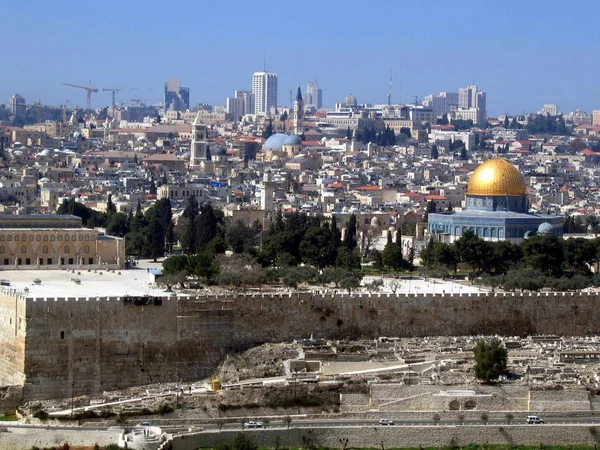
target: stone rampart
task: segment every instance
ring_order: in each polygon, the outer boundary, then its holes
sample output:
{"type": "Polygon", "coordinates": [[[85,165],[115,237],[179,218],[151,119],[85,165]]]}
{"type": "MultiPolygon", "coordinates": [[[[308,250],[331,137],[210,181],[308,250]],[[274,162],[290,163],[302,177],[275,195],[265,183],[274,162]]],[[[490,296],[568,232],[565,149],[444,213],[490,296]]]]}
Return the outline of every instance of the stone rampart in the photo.
{"type": "MultiPolygon", "coordinates": [[[[463,447],[472,444],[492,444],[537,446],[560,445],[583,445],[594,446],[600,441],[598,430],[588,425],[539,425],[499,425],[428,426],[424,427],[401,426],[387,427],[376,426],[370,427],[294,428],[289,430],[271,428],[264,430],[248,430],[243,433],[261,448],[292,447],[304,447],[310,445],[322,448],[344,448],[344,439],[348,439],[347,447],[360,448],[415,448],[420,446],[425,448],[454,446],[463,447]]],[[[199,448],[216,448],[219,444],[230,443],[240,431],[231,431],[211,432],[174,436],[170,442],[172,450],[195,450],[199,448]]]]}
{"type": "Polygon", "coordinates": [[[310,336],[334,339],[347,338],[374,338],[378,336],[475,335],[480,334],[520,335],[551,333],[569,335],[600,334],[600,312],[597,295],[587,293],[551,294],[411,294],[326,294],[317,293],[210,295],[194,297],[165,297],[31,298],[5,292],[0,294],[0,383],[7,385],[24,385],[25,400],[87,394],[151,383],[198,379],[209,375],[229,353],[267,342],[281,342],[310,336]]]}

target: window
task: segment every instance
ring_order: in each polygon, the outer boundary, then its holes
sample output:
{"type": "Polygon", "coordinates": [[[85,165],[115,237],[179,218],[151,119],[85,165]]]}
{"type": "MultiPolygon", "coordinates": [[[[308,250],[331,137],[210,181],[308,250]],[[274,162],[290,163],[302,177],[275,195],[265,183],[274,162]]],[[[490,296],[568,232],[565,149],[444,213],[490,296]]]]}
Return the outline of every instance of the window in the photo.
{"type": "Polygon", "coordinates": [[[64,340],[65,336],[65,332],[63,331],[61,331],[60,334],[60,339],[63,340],[64,340]]]}
{"type": "Polygon", "coordinates": [[[63,253],[70,253],[70,249],[69,246],[65,246],[63,251],[65,252],[63,253]]]}
{"type": "Polygon", "coordinates": [[[25,263],[26,265],[30,265],[31,264],[31,260],[30,258],[26,258],[26,262],[25,263]]]}
{"type": "Polygon", "coordinates": [[[20,239],[18,235],[15,235],[15,240],[17,243],[20,239]]]}
{"type": "Polygon", "coordinates": [[[60,258],[59,259],[59,263],[60,265],[64,265],[64,258],[62,257],[60,258]]]}
{"type": "Polygon", "coordinates": [[[85,241],[89,241],[90,240],[90,236],[89,235],[85,235],[85,241]]]}
{"type": "Polygon", "coordinates": [[[71,265],[74,263],[73,260],[74,262],[73,258],[69,258],[68,260],[68,264],[71,265]]]}
{"type": "Polygon", "coordinates": [[[14,238],[10,235],[8,236],[7,237],[7,241],[12,241],[13,239],[14,238]]]}
{"type": "Polygon", "coordinates": [[[53,263],[53,262],[52,258],[47,258],[47,265],[52,265],[53,263]]]}
{"type": "Polygon", "coordinates": [[[0,253],[4,253],[4,246],[0,246],[0,253]]]}
{"type": "Polygon", "coordinates": [[[46,254],[48,253],[48,246],[44,246],[43,249],[43,253],[46,254]]]}
{"type": "Polygon", "coordinates": [[[89,253],[89,246],[86,245],[84,248],[84,253],[89,253]]]}
{"type": "Polygon", "coordinates": [[[83,235],[80,234],[79,237],[79,241],[83,241],[83,235]]]}
{"type": "Polygon", "coordinates": [[[51,236],[50,237],[50,241],[55,241],[56,239],[57,238],[53,235],[51,236]]]}
{"type": "Polygon", "coordinates": [[[26,234],[22,234],[21,237],[21,241],[26,241],[27,239],[27,238],[26,234]]]}
{"type": "Polygon", "coordinates": [[[5,241],[5,236],[3,235],[0,236],[0,241],[3,241],[1,242],[5,241]]]}
{"type": "Polygon", "coordinates": [[[22,247],[21,245],[21,253],[25,253],[27,252],[26,248],[27,247],[23,245],[22,247]]]}
{"type": "Polygon", "coordinates": [[[46,242],[48,241],[48,235],[44,235],[43,237],[43,241],[46,242]]]}
{"type": "Polygon", "coordinates": [[[5,265],[9,265],[9,260],[8,258],[4,258],[4,260],[3,264],[5,265]]]}
{"type": "Polygon", "coordinates": [[[65,235],[65,241],[69,241],[69,235],[65,235]]]}
{"type": "MultiPolygon", "coordinates": [[[[29,241],[32,242],[33,242],[34,238],[34,236],[32,235],[29,236],[29,241]]],[[[25,239],[22,240],[25,241],[25,239]]]]}
{"type": "Polygon", "coordinates": [[[71,238],[72,241],[75,242],[76,242],[77,238],[76,240],[76,235],[72,235],[71,238]]]}
{"type": "Polygon", "coordinates": [[[94,258],[89,258],[88,260],[88,264],[92,265],[93,263],[94,265],[94,258]]]}
{"type": "MultiPolygon", "coordinates": [[[[40,242],[41,240],[41,236],[39,235],[38,234],[35,238],[37,242],[40,242]]],[[[31,241],[31,238],[30,239],[31,241]]]]}
{"type": "Polygon", "coordinates": [[[63,240],[63,236],[62,235],[58,235],[58,241],[62,241],[63,240]]]}

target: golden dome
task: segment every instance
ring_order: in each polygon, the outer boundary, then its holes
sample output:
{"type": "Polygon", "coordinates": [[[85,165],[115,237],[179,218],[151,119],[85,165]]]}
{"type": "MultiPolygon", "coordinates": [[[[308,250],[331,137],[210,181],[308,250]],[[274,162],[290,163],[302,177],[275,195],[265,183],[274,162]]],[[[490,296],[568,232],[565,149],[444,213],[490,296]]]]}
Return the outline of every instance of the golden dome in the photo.
{"type": "Polygon", "coordinates": [[[469,181],[466,194],[468,195],[487,196],[522,196],[526,195],[526,186],[523,177],[517,168],[505,159],[496,157],[480,165],[474,172],[469,181]]]}

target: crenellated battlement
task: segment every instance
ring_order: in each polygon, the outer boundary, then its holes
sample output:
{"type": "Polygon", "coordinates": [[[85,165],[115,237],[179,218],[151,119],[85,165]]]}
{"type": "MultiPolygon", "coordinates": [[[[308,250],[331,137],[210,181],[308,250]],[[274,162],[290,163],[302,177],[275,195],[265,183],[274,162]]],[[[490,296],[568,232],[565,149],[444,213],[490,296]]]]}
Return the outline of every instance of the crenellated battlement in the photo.
{"type": "Polygon", "coordinates": [[[351,293],[341,292],[241,293],[188,296],[121,296],[79,297],[69,296],[39,297],[3,290],[0,294],[0,381],[4,384],[23,384],[26,400],[70,395],[73,386],[76,395],[173,380],[194,380],[208,376],[228,354],[265,342],[283,342],[311,336],[329,339],[373,339],[379,336],[405,336],[498,334],[505,335],[552,334],[573,335],[600,334],[600,311],[597,307],[599,295],[591,292],[531,293],[482,292],[478,293],[351,293]]]}

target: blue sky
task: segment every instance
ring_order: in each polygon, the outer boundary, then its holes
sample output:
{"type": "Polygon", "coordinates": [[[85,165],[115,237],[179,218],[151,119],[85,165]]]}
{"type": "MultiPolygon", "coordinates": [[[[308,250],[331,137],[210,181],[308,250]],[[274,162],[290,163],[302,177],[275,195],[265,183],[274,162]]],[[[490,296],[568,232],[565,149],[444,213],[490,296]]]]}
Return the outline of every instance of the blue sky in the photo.
{"type": "MultiPolygon", "coordinates": [[[[487,92],[488,111],[492,114],[535,112],[545,103],[557,103],[560,111],[600,109],[600,50],[599,1],[507,0],[494,2],[487,0],[331,0],[292,2],[284,1],[168,0],[115,0],[89,1],[3,0],[0,6],[0,27],[4,41],[0,71],[0,104],[16,92],[24,96],[28,103],[40,99],[43,103],[59,105],[69,98],[72,105],[85,106],[85,92],[62,86],[60,82],[126,88],[117,95],[121,102],[135,98],[160,99],[166,78],[180,78],[183,86],[190,86],[192,103],[224,104],[234,89],[249,89],[252,73],[263,68],[263,53],[267,53],[267,69],[279,74],[279,104],[287,104],[290,91],[317,75],[327,107],[343,100],[348,93],[354,94],[360,103],[385,103],[390,68],[393,74],[393,102],[404,101],[440,91],[454,91],[473,82],[487,92]]],[[[110,92],[93,96],[93,106],[110,104],[110,92]]]]}

